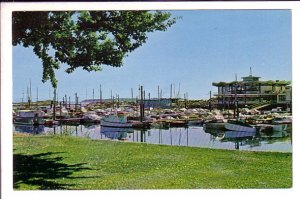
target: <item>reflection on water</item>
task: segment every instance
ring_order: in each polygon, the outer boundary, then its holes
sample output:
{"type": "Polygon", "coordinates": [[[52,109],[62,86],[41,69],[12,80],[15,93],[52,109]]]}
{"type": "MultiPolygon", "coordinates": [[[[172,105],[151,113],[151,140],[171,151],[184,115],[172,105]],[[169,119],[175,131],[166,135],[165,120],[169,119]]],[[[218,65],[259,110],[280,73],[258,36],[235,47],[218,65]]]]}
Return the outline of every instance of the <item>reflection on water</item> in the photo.
{"type": "Polygon", "coordinates": [[[119,128],[105,127],[101,127],[100,130],[100,134],[102,134],[106,137],[111,139],[126,140],[126,138],[129,136],[126,134],[130,133],[134,133],[134,130],[131,128],[119,128]]]}
{"type": "Polygon", "coordinates": [[[285,132],[287,131],[262,134],[263,133],[252,133],[229,131],[220,131],[204,130],[203,127],[195,126],[196,127],[182,128],[156,129],[138,130],[130,128],[116,128],[100,127],[100,125],[92,125],[88,126],[80,125],[75,126],[67,125],[63,125],[51,127],[37,126],[38,127],[30,126],[20,126],[14,125],[14,131],[35,134],[48,134],[69,135],[83,137],[88,137],[92,139],[113,140],[120,140],[130,142],[142,142],[156,144],[178,146],[186,146],[207,148],[228,149],[234,149],[256,151],[269,151],[288,152],[292,152],[292,145],[291,132],[285,132]]]}
{"type": "Polygon", "coordinates": [[[39,134],[44,132],[45,128],[43,125],[16,125],[14,126],[15,130],[15,131],[20,132],[22,132],[34,134],[39,134]]]}

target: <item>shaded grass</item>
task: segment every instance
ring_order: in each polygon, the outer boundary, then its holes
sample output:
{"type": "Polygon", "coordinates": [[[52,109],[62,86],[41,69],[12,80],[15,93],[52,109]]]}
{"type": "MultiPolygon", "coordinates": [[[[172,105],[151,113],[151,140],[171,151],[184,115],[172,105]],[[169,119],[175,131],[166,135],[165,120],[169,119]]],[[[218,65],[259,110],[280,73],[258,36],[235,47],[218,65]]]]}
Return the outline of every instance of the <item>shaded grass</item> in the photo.
{"type": "Polygon", "coordinates": [[[220,150],[144,144],[97,140],[64,136],[38,136],[22,137],[14,136],[14,189],[21,189],[184,189],[207,188],[290,188],[292,184],[292,153],[243,152],[239,151],[220,150]]]}

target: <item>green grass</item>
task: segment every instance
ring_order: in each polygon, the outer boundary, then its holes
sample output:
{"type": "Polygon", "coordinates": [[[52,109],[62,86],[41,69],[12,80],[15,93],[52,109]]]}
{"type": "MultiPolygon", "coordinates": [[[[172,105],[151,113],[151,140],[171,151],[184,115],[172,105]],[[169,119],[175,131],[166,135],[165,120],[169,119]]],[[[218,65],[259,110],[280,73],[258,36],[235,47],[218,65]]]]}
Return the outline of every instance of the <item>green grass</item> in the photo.
{"type": "Polygon", "coordinates": [[[292,153],[248,152],[181,147],[156,145],[97,140],[64,136],[28,136],[24,137],[14,135],[14,189],[20,190],[29,189],[86,189],[174,189],[223,188],[290,188],[292,184],[292,153]]]}

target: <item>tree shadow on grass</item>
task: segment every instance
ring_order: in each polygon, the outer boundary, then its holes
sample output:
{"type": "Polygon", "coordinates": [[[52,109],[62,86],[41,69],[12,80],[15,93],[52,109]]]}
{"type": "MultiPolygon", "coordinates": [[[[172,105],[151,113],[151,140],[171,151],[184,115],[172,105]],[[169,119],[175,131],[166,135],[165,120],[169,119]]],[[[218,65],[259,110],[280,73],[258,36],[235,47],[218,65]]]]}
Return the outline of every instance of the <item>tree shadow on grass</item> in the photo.
{"type": "MultiPolygon", "coordinates": [[[[72,178],[70,175],[76,172],[84,170],[91,170],[90,168],[83,166],[87,163],[71,164],[62,163],[63,157],[52,157],[55,155],[61,153],[59,152],[56,153],[50,152],[46,153],[43,153],[31,155],[18,154],[14,154],[13,157],[14,163],[13,168],[14,170],[13,175],[14,189],[20,188],[20,184],[25,184],[31,186],[37,187],[42,190],[65,189],[69,188],[75,184],[66,184],[58,183],[57,180],[64,178],[72,178]]],[[[87,178],[86,176],[81,178],[87,178]]]]}

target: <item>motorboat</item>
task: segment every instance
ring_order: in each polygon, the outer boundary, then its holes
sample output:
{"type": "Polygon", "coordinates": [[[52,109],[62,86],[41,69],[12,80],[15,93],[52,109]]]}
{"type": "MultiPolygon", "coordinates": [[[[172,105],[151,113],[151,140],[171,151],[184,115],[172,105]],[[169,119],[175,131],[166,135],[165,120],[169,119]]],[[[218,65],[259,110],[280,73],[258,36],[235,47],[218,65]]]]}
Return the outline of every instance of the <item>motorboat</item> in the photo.
{"type": "Polygon", "coordinates": [[[128,121],[126,116],[122,115],[110,115],[102,118],[100,124],[102,126],[109,127],[126,128],[132,128],[132,123],[128,121]]]}
{"type": "Polygon", "coordinates": [[[256,133],[257,130],[256,130],[255,126],[253,126],[244,122],[243,120],[228,120],[226,124],[225,123],[225,128],[228,130],[232,131],[247,132],[251,132],[256,133]]]}
{"type": "Polygon", "coordinates": [[[13,124],[30,125],[43,125],[45,122],[44,115],[45,117],[45,112],[44,112],[40,110],[20,110],[14,118],[13,124]]]}

